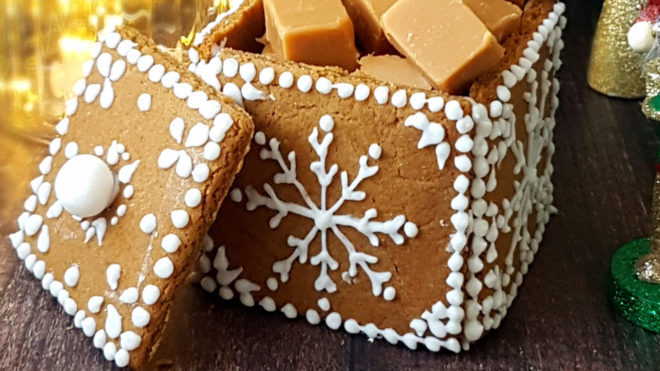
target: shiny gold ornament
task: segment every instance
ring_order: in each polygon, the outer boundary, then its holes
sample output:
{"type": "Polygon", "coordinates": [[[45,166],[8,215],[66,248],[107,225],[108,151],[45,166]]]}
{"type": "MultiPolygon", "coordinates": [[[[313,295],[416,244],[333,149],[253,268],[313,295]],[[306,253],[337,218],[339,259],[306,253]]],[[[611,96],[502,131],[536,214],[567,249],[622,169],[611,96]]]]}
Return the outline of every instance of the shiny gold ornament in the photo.
{"type": "Polygon", "coordinates": [[[645,96],[645,85],[640,62],[643,56],[641,53],[635,52],[628,46],[627,35],[628,31],[635,21],[644,2],[639,0],[605,0],[593,41],[587,79],[589,84],[594,90],[610,96],[626,98],[640,98],[645,96]]]}

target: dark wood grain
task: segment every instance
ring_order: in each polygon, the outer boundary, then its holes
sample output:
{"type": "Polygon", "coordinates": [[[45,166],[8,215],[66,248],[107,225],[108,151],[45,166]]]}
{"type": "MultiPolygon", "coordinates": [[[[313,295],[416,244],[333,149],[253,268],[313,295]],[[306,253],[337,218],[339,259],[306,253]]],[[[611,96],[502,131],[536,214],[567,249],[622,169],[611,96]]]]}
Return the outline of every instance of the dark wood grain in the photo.
{"type": "MultiPolygon", "coordinates": [[[[564,68],[561,74],[561,105],[557,116],[555,170],[555,200],[560,213],[552,218],[539,253],[514,304],[500,328],[473,346],[473,350],[458,355],[409,350],[380,341],[370,342],[363,338],[308,325],[304,320],[287,320],[281,315],[273,315],[223,302],[194,288],[187,289],[180,298],[178,330],[162,348],[156,359],[176,369],[340,369],[358,370],[413,369],[647,370],[660,370],[660,336],[635,327],[616,314],[607,300],[606,291],[610,258],[619,245],[647,233],[657,126],[641,115],[638,102],[605,98],[590,90],[585,81],[590,42],[601,5],[594,0],[569,0],[568,12],[569,24],[565,34],[564,68]]],[[[4,240],[0,245],[0,369],[113,369],[80,331],[71,329],[71,320],[18,262],[8,244],[4,240]]],[[[27,185],[19,170],[32,163],[37,151],[32,144],[7,135],[0,128],[0,203],[0,234],[7,233],[20,206],[15,201],[15,190],[27,185]]]]}

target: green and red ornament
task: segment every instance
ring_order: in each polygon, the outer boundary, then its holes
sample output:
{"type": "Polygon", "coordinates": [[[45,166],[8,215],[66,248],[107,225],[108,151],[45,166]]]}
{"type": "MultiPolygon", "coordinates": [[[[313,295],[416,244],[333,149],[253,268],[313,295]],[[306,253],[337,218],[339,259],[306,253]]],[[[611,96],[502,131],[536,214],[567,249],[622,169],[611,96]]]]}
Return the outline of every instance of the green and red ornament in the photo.
{"type": "MultiPolygon", "coordinates": [[[[622,247],[615,253],[611,265],[610,297],[616,310],[628,320],[648,330],[660,333],[660,151],[656,160],[656,176],[654,180],[651,219],[651,237],[631,241],[622,247]]],[[[642,110],[648,118],[660,121],[660,0],[648,0],[640,10],[639,15],[627,34],[630,48],[645,55],[640,61],[644,70],[647,97],[642,105],[642,110]]]]}

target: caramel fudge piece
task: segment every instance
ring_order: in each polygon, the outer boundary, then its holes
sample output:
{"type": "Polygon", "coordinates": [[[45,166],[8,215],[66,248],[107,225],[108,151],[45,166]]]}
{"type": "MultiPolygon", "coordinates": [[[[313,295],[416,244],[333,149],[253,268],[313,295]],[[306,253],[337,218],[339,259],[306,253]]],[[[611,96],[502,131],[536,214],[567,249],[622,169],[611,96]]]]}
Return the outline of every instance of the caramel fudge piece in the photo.
{"type": "Polygon", "coordinates": [[[266,38],[275,53],[282,59],[322,66],[338,66],[351,71],[355,69],[357,65],[358,53],[355,46],[353,25],[340,0],[323,0],[311,1],[289,0],[264,0],[264,5],[266,24],[266,38]]]}
{"type": "Polygon", "coordinates": [[[256,40],[265,33],[265,26],[263,0],[247,0],[235,1],[226,1],[229,5],[229,10],[218,15],[215,20],[206,25],[199,34],[196,35],[193,45],[199,48],[202,59],[208,59],[212,50],[214,45],[223,45],[231,48],[248,51],[257,52],[261,51],[263,45],[256,40]],[[203,42],[204,47],[201,46],[203,42]]]}
{"type": "Polygon", "coordinates": [[[398,0],[383,16],[381,21],[387,38],[399,51],[424,72],[435,88],[454,94],[463,93],[475,78],[495,67],[505,53],[493,35],[470,9],[459,0],[438,1],[434,0],[398,0]]]}
{"type": "Polygon", "coordinates": [[[349,15],[353,22],[355,30],[356,37],[360,45],[362,52],[366,54],[395,54],[395,50],[384,35],[380,22],[382,15],[398,0],[343,0],[344,4],[349,15]]]}
{"type": "Polygon", "coordinates": [[[57,134],[49,143],[47,155],[38,167],[39,174],[31,183],[31,193],[24,203],[25,212],[18,217],[19,230],[9,238],[26,267],[73,318],[73,324],[94,341],[93,345],[118,366],[139,367],[154,351],[167,321],[173,296],[200,254],[202,240],[242,162],[252,136],[253,125],[250,117],[229,99],[218,94],[131,29],[119,29],[102,35],[91,51],[92,59],[83,64],[83,77],[73,87],[73,97],[66,102],[66,116],[55,127],[57,134]]]}
{"type": "Polygon", "coordinates": [[[522,11],[519,7],[505,0],[462,0],[481,20],[489,30],[500,42],[514,30],[520,26],[522,11]]]}
{"type": "Polygon", "coordinates": [[[365,73],[381,81],[389,81],[400,85],[422,89],[431,89],[431,86],[421,71],[404,58],[398,56],[386,55],[380,56],[366,56],[361,58],[359,62],[360,66],[360,71],[365,73]]]}

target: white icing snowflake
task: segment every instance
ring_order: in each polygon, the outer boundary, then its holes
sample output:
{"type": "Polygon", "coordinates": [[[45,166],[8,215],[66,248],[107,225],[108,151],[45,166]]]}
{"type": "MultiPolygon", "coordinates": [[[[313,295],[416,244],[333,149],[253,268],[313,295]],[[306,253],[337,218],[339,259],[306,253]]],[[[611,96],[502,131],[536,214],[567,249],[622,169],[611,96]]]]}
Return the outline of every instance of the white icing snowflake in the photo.
{"type": "MultiPolygon", "coordinates": [[[[319,130],[315,127],[307,140],[318,157],[318,161],[311,162],[310,169],[315,175],[321,188],[319,204],[314,203],[303,185],[297,178],[297,165],[295,152],[290,152],[285,159],[280,149],[280,142],[274,138],[270,140],[260,154],[261,159],[276,161],[282,172],[275,174],[273,180],[276,185],[292,185],[304,201],[304,205],[280,200],[275,189],[269,183],[263,184],[264,196],[251,186],[246,187],[247,210],[252,211],[259,207],[264,207],[278,212],[270,219],[269,226],[274,229],[291,213],[314,221],[314,225],[303,238],[290,235],[287,240],[288,245],[294,249],[289,257],[273,264],[273,272],[278,273],[282,282],[288,281],[293,262],[297,259],[302,265],[309,260],[312,265],[320,266],[320,273],[314,284],[315,290],[333,293],[338,288],[329,275],[329,270],[334,271],[339,268],[339,264],[333,257],[328,248],[328,235],[333,234],[341,243],[348,254],[348,270],[342,275],[352,278],[356,277],[359,268],[367,275],[371,283],[373,295],[380,296],[383,292],[383,285],[392,278],[391,272],[378,272],[371,269],[371,265],[378,263],[378,257],[359,251],[356,247],[342,231],[341,228],[351,228],[367,237],[370,244],[376,248],[379,244],[378,234],[386,235],[397,245],[403,244],[405,238],[399,232],[406,223],[405,231],[416,231],[416,227],[413,223],[407,222],[405,215],[399,215],[390,220],[382,222],[373,220],[379,215],[374,208],[366,210],[361,218],[338,213],[345,202],[358,202],[366,199],[366,194],[357,189],[363,181],[375,175],[379,170],[378,166],[369,166],[369,156],[364,155],[359,158],[359,166],[357,176],[351,182],[346,171],[340,172],[341,196],[333,203],[327,199],[327,191],[339,171],[338,164],[326,165],[328,149],[334,138],[332,132],[335,123],[328,114],[320,119],[319,125],[326,134],[319,140],[319,130]],[[318,236],[320,240],[320,252],[309,259],[309,246],[318,236]]],[[[369,154],[375,159],[380,157],[380,147],[372,144],[369,154]]],[[[266,145],[264,133],[258,133],[255,139],[259,145],[266,145]]],[[[417,233],[407,233],[411,238],[417,233]]]]}

